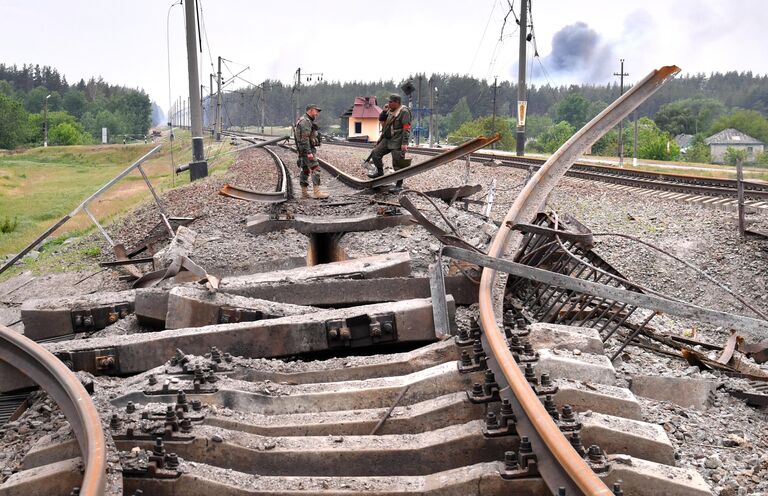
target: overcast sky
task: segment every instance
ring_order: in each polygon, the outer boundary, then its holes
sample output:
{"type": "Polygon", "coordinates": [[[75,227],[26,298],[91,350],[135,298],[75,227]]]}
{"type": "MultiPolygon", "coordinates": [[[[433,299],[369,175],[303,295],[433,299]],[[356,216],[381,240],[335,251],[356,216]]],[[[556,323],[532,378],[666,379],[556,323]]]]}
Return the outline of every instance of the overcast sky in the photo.
{"type": "MultiPolygon", "coordinates": [[[[236,0],[200,0],[205,31],[201,61],[203,84],[208,85],[211,66],[219,55],[229,60],[223,71],[225,79],[249,66],[240,76],[256,84],[268,78],[290,83],[298,67],[305,73],[322,73],[326,81],[402,79],[416,72],[470,74],[484,79],[517,80],[518,28],[513,15],[509,15],[502,34],[503,20],[509,9],[507,0],[443,0],[370,2],[323,0],[258,1],[236,0]]],[[[620,58],[624,58],[629,84],[658,66],[676,64],[686,73],[737,70],[768,74],[767,42],[768,10],[762,0],[647,0],[643,2],[615,0],[532,0],[532,17],[539,59],[529,63],[529,81],[536,84],[604,83],[616,79],[620,58]]],[[[169,78],[166,36],[170,35],[170,69],[171,99],[188,93],[183,7],[170,0],[68,0],[0,0],[0,62],[7,64],[31,63],[56,67],[71,83],[101,75],[106,82],[144,89],[164,110],[169,106],[169,78]]],[[[514,0],[515,14],[519,15],[520,0],[514,0]]]]}

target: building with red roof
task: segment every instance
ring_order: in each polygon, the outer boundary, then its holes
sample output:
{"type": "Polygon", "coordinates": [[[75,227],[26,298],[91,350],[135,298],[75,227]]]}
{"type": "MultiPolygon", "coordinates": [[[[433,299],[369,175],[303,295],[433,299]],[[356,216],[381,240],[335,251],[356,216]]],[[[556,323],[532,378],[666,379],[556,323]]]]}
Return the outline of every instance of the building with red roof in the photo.
{"type": "Polygon", "coordinates": [[[374,142],[378,140],[380,131],[378,118],[383,110],[377,104],[377,100],[375,96],[357,96],[353,105],[348,111],[341,115],[342,120],[346,119],[348,134],[347,132],[348,139],[356,141],[369,141],[374,142]]]}

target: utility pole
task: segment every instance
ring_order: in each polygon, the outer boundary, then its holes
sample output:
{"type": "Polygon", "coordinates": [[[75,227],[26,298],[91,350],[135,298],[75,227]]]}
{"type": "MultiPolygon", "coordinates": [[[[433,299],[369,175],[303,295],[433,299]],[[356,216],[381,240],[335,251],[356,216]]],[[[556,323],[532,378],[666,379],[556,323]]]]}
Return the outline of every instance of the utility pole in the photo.
{"type": "Polygon", "coordinates": [[[524,156],[525,136],[525,121],[527,108],[526,91],[526,48],[528,29],[527,16],[530,0],[521,0],[519,35],[519,46],[517,112],[516,149],[516,156],[524,156]]]}
{"type": "Polygon", "coordinates": [[[265,92],[266,80],[260,85],[261,89],[260,96],[261,120],[261,133],[264,134],[265,122],[265,107],[266,103],[265,96],[265,92]]]}
{"type": "Polygon", "coordinates": [[[213,82],[214,74],[211,73],[209,78],[210,82],[209,103],[208,120],[208,124],[210,131],[211,136],[214,136],[214,122],[213,105],[214,91],[213,86],[213,82]]]}
{"type": "Polygon", "coordinates": [[[638,125],[637,114],[636,109],[633,113],[634,121],[634,136],[633,159],[633,167],[637,167],[637,157],[638,135],[638,125]]]}
{"type": "Polygon", "coordinates": [[[429,124],[429,147],[432,148],[434,144],[434,97],[435,89],[432,75],[428,81],[429,85],[429,103],[430,107],[429,124]]]}
{"type": "Polygon", "coordinates": [[[48,119],[47,112],[48,114],[47,108],[48,110],[48,100],[51,96],[51,94],[49,94],[45,97],[44,106],[44,147],[48,147],[48,119]]]}
{"type": "Polygon", "coordinates": [[[220,55],[218,58],[217,87],[217,98],[215,118],[215,137],[216,141],[221,141],[221,134],[222,114],[221,109],[222,103],[221,82],[221,73],[222,58],[220,55]]]}
{"type": "MultiPolygon", "coordinates": [[[[493,102],[492,125],[492,133],[495,134],[496,132],[496,125],[495,123],[496,119],[497,105],[496,107],[497,99],[497,76],[494,77],[493,98],[493,102]]],[[[495,149],[495,143],[493,143],[491,148],[495,149]]]]}
{"type": "Polygon", "coordinates": [[[197,52],[196,21],[196,2],[188,1],[184,3],[186,16],[186,32],[190,101],[191,105],[190,111],[191,117],[190,121],[192,140],[192,160],[189,165],[190,179],[194,180],[206,177],[208,173],[208,165],[204,157],[204,147],[202,129],[202,116],[201,107],[196,103],[200,101],[200,92],[197,52]]]}
{"type": "MultiPolygon", "coordinates": [[[[619,167],[623,168],[624,151],[623,128],[623,118],[619,123],[618,151],[619,157],[619,167]]],[[[624,84],[623,84],[624,76],[629,76],[629,74],[624,72],[624,59],[620,59],[620,73],[613,73],[614,76],[620,76],[620,96],[623,95],[624,84]]]]}
{"type": "Polygon", "coordinates": [[[420,137],[422,128],[421,127],[421,116],[423,109],[421,99],[421,92],[423,76],[419,74],[418,79],[419,80],[417,94],[417,106],[418,106],[416,136],[416,146],[419,146],[420,142],[420,137]]]}
{"type": "Polygon", "coordinates": [[[736,160],[737,176],[737,186],[738,226],[739,234],[743,240],[745,234],[744,202],[744,194],[743,171],[742,164],[743,160],[740,158],[736,160]]]}
{"type": "MultiPolygon", "coordinates": [[[[294,112],[294,116],[293,123],[297,122],[298,117],[301,115],[300,108],[299,100],[299,96],[297,94],[296,99],[296,108],[294,112]]],[[[300,92],[301,80],[301,70],[300,66],[297,70],[297,82],[296,89],[297,93],[300,92]]]]}

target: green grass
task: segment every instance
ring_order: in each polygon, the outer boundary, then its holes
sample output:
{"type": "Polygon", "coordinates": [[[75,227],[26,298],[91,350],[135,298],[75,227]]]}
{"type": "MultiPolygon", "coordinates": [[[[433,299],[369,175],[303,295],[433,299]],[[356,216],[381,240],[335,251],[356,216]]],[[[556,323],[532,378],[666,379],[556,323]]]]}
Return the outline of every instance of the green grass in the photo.
{"type": "MultiPolygon", "coordinates": [[[[17,223],[12,232],[0,233],[0,257],[10,253],[17,253],[53,224],[69,213],[94,192],[155,146],[151,144],[131,145],[81,146],[36,148],[23,152],[0,156],[0,227],[6,218],[17,223]]],[[[142,202],[151,198],[139,172],[135,171],[101,195],[88,207],[103,224],[116,219],[142,202]]],[[[170,161],[171,146],[164,142],[160,152],[144,163],[143,167],[157,191],[161,191],[189,183],[187,173],[172,177],[170,161]]],[[[173,147],[173,161],[177,165],[189,162],[191,158],[191,145],[189,132],[177,131],[173,147]]],[[[55,234],[54,240],[71,231],[84,232],[92,228],[90,220],[82,213],[69,221],[55,234]]],[[[222,174],[234,161],[234,154],[222,154],[215,167],[213,174],[222,174]]],[[[215,143],[209,153],[215,155],[219,146],[215,143]]],[[[230,147],[226,143],[221,150],[225,151],[230,147]]]]}

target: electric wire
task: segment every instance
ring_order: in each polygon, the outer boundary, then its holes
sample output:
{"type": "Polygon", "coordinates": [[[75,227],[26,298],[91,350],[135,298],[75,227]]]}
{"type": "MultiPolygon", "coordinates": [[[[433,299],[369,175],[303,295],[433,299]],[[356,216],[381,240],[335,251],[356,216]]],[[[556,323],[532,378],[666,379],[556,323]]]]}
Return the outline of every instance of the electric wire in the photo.
{"type": "Polygon", "coordinates": [[[481,48],[487,32],[488,26],[489,26],[495,10],[497,1],[494,1],[492,8],[484,29],[476,50],[471,63],[468,73],[471,73],[481,48]]]}
{"type": "Polygon", "coordinates": [[[170,46],[169,24],[170,14],[173,6],[182,4],[182,0],[178,0],[170,5],[167,14],[167,28],[166,32],[167,44],[167,63],[168,77],[169,117],[168,121],[170,124],[170,151],[172,186],[175,186],[175,166],[173,154],[173,120],[170,115],[171,110],[173,106],[172,97],[171,79],[170,46]]]}

